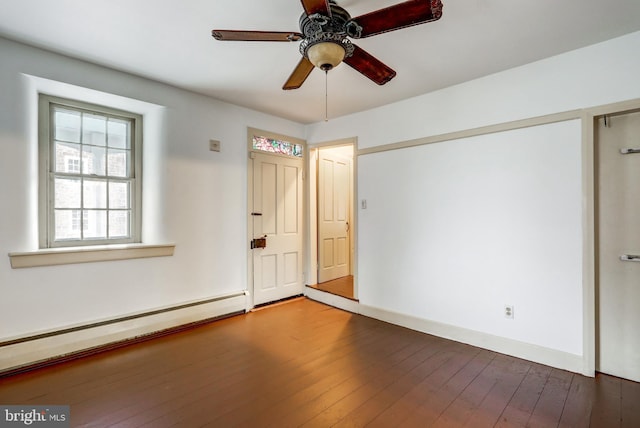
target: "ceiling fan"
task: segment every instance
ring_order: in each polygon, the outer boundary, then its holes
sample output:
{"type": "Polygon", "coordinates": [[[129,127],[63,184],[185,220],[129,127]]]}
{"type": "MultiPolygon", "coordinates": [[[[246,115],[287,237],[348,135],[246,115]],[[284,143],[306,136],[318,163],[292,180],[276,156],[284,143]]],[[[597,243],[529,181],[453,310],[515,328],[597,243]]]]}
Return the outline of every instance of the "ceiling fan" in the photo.
{"type": "Polygon", "coordinates": [[[409,0],[353,18],[346,10],[338,5],[335,0],[301,0],[304,11],[299,20],[300,32],[261,31],[213,30],[212,35],[216,40],[229,41],[261,41],[292,42],[301,41],[299,48],[302,58],[284,85],[285,90],[298,89],[316,66],[326,72],[343,62],[379,85],[383,85],[397,75],[395,71],[367,52],[352,43],[350,39],[364,38],[407,27],[437,20],[442,16],[442,0],[409,0]]]}

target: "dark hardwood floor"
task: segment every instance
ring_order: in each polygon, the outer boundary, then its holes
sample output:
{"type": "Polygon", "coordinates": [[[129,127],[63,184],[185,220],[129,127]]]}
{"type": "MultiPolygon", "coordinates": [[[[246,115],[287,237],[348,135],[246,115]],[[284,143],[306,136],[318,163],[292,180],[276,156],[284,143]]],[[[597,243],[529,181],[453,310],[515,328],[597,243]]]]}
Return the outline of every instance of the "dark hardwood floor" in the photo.
{"type": "Polygon", "coordinates": [[[298,300],[223,320],[182,332],[70,362],[6,378],[0,379],[0,404],[71,405],[71,426],[163,427],[236,426],[259,427],[348,427],[360,426],[383,427],[640,427],[640,384],[602,375],[593,379],[421,333],[339,310],[305,299],[298,300]]]}

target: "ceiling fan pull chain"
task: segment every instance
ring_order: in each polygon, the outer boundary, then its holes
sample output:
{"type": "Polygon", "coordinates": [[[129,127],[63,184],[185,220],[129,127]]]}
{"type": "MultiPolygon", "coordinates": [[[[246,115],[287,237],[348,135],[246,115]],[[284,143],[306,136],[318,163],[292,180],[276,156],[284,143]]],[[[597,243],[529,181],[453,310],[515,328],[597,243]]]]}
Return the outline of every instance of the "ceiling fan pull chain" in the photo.
{"type": "Polygon", "coordinates": [[[325,122],[328,122],[328,70],[325,70],[325,122]]]}

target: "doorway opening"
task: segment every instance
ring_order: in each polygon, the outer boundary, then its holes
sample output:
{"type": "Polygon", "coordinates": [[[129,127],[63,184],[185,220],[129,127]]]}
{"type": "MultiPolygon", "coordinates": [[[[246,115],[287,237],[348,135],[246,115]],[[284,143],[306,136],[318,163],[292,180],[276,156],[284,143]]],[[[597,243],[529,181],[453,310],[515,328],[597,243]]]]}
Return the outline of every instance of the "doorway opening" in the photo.
{"type": "Polygon", "coordinates": [[[310,150],[310,227],[310,238],[312,274],[309,278],[310,287],[326,292],[357,301],[357,289],[354,279],[355,239],[355,223],[356,219],[354,205],[355,198],[354,179],[355,164],[354,160],[355,138],[326,143],[310,150]]]}

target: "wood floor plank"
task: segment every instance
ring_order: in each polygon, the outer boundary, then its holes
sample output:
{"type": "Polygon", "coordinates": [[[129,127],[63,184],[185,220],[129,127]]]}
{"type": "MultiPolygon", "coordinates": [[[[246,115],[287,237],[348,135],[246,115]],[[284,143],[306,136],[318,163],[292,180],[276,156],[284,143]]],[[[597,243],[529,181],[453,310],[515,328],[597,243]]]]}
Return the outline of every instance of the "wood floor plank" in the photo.
{"type": "MultiPolygon", "coordinates": [[[[267,362],[263,360],[258,364],[252,364],[261,352],[249,346],[242,351],[249,360],[247,365],[241,367],[242,377],[230,378],[231,385],[224,384],[225,378],[215,380],[215,387],[222,385],[239,391],[241,388],[234,388],[235,383],[260,383],[264,377],[281,379],[290,371],[291,366],[298,368],[302,371],[307,370],[308,365],[325,365],[321,358],[326,356],[326,349],[322,347],[316,348],[310,348],[308,353],[300,353],[297,357],[300,361],[285,359],[272,363],[268,373],[263,369],[267,362]]],[[[162,401],[152,408],[138,414],[130,421],[140,422],[155,418],[157,412],[156,408],[161,407],[163,411],[186,409],[188,405],[194,407],[198,404],[192,402],[193,398],[189,399],[186,395],[184,400],[179,399],[168,402],[162,401]]],[[[225,395],[222,400],[216,400],[218,414],[232,408],[243,407],[243,392],[238,392],[239,398],[232,394],[225,395]]],[[[349,353],[349,346],[359,342],[350,333],[345,339],[344,346],[338,346],[342,339],[332,340],[325,346],[332,346],[337,353],[349,353]]],[[[202,385],[197,391],[200,400],[206,400],[209,395],[216,395],[217,391],[213,388],[214,382],[209,382],[202,385]]],[[[270,347],[286,349],[286,341],[282,343],[277,341],[268,343],[270,347]]],[[[233,362],[220,362],[219,366],[227,372],[228,365],[233,366],[233,362]]],[[[308,377],[296,377],[299,382],[309,382],[308,377]]],[[[319,377],[319,373],[312,370],[308,371],[319,377]]],[[[333,368],[329,365],[322,368],[325,370],[333,368]]],[[[363,340],[368,340],[366,335],[363,340]]],[[[315,344],[320,345],[321,341],[315,344]]]]}
{"type": "Polygon", "coordinates": [[[510,401],[504,410],[495,426],[501,428],[512,427],[525,427],[531,416],[546,384],[551,371],[551,367],[532,364],[523,381],[510,401]]]}
{"type": "Polygon", "coordinates": [[[322,283],[310,286],[310,287],[326,292],[347,298],[352,300],[356,300],[354,294],[353,275],[344,277],[322,283]]]}
{"type": "Polygon", "coordinates": [[[406,426],[407,419],[419,409],[426,401],[428,402],[431,394],[436,394],[438,390],[449,381],[477,356],[480,350],[476,348],[461,344],[456,344],[459,346],[449,351],[455,353],[453,357],[443,366],[430,374],[421,382],[405,394],[401,396],[396,397],[395,402],[381,413],[372,421],[367,426],[374,428],[376,427],[383,428],[395,425],[401,424],[406,426]]]}
{"type": "MultiPolygon", "coordinates": [[[[264,393],[253,394],[249,398],[252,403],[252,412],[248,413],[243,405],[230,406],[215,419],[216,423],[220,426],[225,426],[231,423],[241,422],[251,426],[255,424],[268,425],[272,420],[278,425],[284,422],[285,417],[291,410],[291,402],[300,405],[315,399],[342,379],[346,370],[352,370],[357,376],[359,368],[353,365],[354,354],[358,354],[359,350],[353,349],[349,353],[345,353],[341,358],[333,358],[331,363],[325,363],[320,366],[308,367],[302,375],[295,370],[288,369],[285,374],[277,379],[277,383],[266,387],[264,393]],[[277,399],[270,394],[270,390],[279,390],[277,399]]],[[[391,342],[391,346],[386,346],[387,341],[378,340],[366,347],[367,352],[357,358],[365,371],[375,359],[367,360],[370,354],[377,355],[377,358],[384,358],[383,355],[389,355],[389,360],[415,351],[417,345],[404,346],[401,340],[391,342]]]]}
{"type": "Polygon", "coordinates": [[[594,387],[593,379],[578,375],[574,375],[572,381],[568,395],[565,403],[560,422],[559,427],[563,428],[580,427],[588,427],[590,421],[593,403],[594,387]]]}
{"type": "MultiPolygon", "coordinates": [[[[332,366],[327,366],[324,362],[310,357],[309,354],[298,354],[299,361],[286,359],[277,363],[272,364],[269,371],[263,371],[266,361],[262,361],[255,366],[259,368],[258,372],[251,376],[251,383],[262,387],[263,383],[261,376],[267,375],[267,379],[277,379],[280,383],[276,386],[280,396],[298,384],[303,385],[313,382],[314,377],[321,377],[322,373],[317,370],[317,366],[323,365],[322,371],[331,370],[332,366]],[[292,374],[300,371],[307,374],[292,376],[292,374]]],[[[227,395],[221,400],[216,398],[217,415],[237,409],[241,416],[247,414],[244,403],[244,399],[251,399],[251,397],[244,397],[240,401],[232,396],[227,395]]],[[[179,419],[183,413],[189,413],[189,408],[197,408],[198,403],[188,402],[173,402],[168,405],[175,408],[174,417],[179,419]]],[[[355,341],[350,336],[346,346],[342,348],[335,345],[340,341],[333,342],[333,352],[335,356],[348,356],[351,351],[350,347],[361,343],[355,341]]],[[[209,395],[215,395],[215,390],[210,394],[206,388],[198,392],[198,400],[207,400],[209,395]]],[[[268,344],[275,349],[285,348],[287,347],[277,342],[268,344]]],[[[327,355],[327,350],[311,348],[313,353],[327,355]]],[[[249,348],[246,353],[256,359],[256,352],[249,348]]],[[[257,408],[257,400],[252,399],[254,413],[257,408]]],[[[255,393],[256,389],[252,388],[250,393],[255,393]]],[[[139,421],[140,415],[135,418],[139,421]]],[[[380,336],[376,336],[378,341],[380,336]]],[[[151,415],[154,413],[152,408],[151,415]]],[[[362,322],[363,318],[358,320],[362,322]]]]}
{"type": "Polygon", "coordinates": [[[476,356],[441,387],[435,386],[426,390],[423,399],[423,404],[402,423],[408,426],[433,426],[441,415],[457,400],[470,384],[474,382],[493,360],[496,356],[496,354],[482,349],[476,356]]]}
{"type": "Polygon", "coordinates": [[[531,367],[531,364],[523,360],[505,356],[504,358],[496,358],[494,361],[500,369],[496,378],[496,382],[479,406],[473,410],[465,426],[470,427],[494,427],[507,406],[512,399],[515,393],[522,384],[531,367]]]}
{"type": "Polygon", "coordinates": [[[439,427],[486,426],[509,427],[640,427],[640,384],[600,374],[593,379],[432,336],[343,311],[304,298],[166,336],[47,368],[0,379],[0,404],[70,404],[72,427],[145,427],[226,426],[287,427],[302,426],[439,427]]]}
{"type": "Polygon", "coordinates": [[[619,428],[621,425],[621,382],[619,378],[612,377],[597,373],[595,378],[594,387],[594,402],[591,414],[590,427],[595,428],[619,428]]]}
{"type": "Polygon", "coordinates": [[[396,378],[411,370],[430,357],[434,355],[442,348],[432,346],[425,347],[404,359],[396,365],[388,367],[387,370],[381,371],[377,370],[365,377],[366,383],[362,386],[312,419],[302,426],[332,426],[339,422],[351,412],[361,406],[372,397],[388,386],[393,383],[396,378]]]}
{"type": "Polygon", "coordinates": [[[504,366],[504,355],[497,355],[436,420],[433,426],[437,427],[465,426],[473,416],[476,409],[482,403],[493,388],[497,384],[500,372],[504,366]]]}
{"type": "Polygon", "coordinates": [[[529,426],[550,427],[558,427],[572,380],[574,374],[558,369],[552,369],[544,388],[528,423],[529,426]]]}
{"type": "Polygon", "coordinates": [[[432,373],[448,363],[454,357],[454,353],[445,348],[423,361],[417,366],[409,370],[394,380],[393,382],[373,396],[363,404],[352,411],[336,424],[334,427],[364,426],[379,416],[382,412],[386,410],[396,401],[398,396],[406,395],[412,388],[419,384],[432,373]]]}
{"type": "Polygon", "coordinates": [[[640,413],[637,408],[640,407],[640,383],[625,380],[621,380],[621,427],[626,428],[636,428],[640,427],[640,413]]]}
{"type": "MultiPolygon", "coordinates": [[[[380,354],[372,358],[359,357],[356,361],[350,359],[345,371],[334,373],[336,381],[326,378],[309,389],[305,389],[274,406],[269,406],[260,414],[256,415],[251,421],[269,421],[268,426],[298,426],[326,409],[365,384],[370,376],[380,370],[385,370],[387,366],[380,358],[380,354]],[[291,409],[289,402],[296,402],[295,409],[291,409]]],[[[396,355],[390,355],[396,361],[401,361],[402,355],[409,355],[424,347],[422,343],[410,348],[405,347],[398,350],[396,355]]],[[[395,347],[382,344],[383,348],[379,352],[385,352],[384,348],[391,349],[395,347]]]]}

